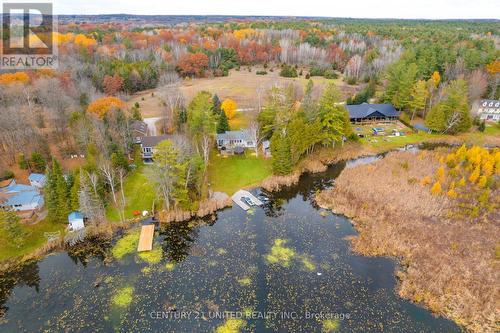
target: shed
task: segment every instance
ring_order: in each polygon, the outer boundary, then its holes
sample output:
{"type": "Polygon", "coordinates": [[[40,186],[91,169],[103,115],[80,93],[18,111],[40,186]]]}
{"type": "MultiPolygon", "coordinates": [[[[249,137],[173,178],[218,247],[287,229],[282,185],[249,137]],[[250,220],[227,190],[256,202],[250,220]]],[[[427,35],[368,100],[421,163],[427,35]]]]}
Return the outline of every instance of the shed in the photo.
{"type": "Polygon", "coordinates": [[[80,230],[84,228],[84,217],[82,213],[77,211],[76,211],[69,213],[68,220],[69,223],[68,228],[71,231],[75,231],[80,230]]]}

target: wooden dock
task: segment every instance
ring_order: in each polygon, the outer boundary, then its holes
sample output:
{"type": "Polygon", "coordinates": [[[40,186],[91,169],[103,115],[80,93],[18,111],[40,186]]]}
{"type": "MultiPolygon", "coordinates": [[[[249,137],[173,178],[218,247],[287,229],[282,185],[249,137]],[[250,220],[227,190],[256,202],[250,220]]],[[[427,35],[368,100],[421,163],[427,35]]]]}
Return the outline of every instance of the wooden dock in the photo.
{"type": "Polygon", "coordinates": [[[154,223],[149,225],[145,225],[141,227],[141,231],[137,250],[139,252],[147,251],[151,251],[153,246],[153,240],[155,227],[154,223]]]}
{"type": "Polygon", "coordinates": [[[259,199],[249,192],[245,190],[239,190],[232,196],[232,200],[245,211],[249,210],[251,207],[249,206],[244,202],[242,200],[243,197],[247,197],[251,199],[251,201],[256,204],[254,205],[260,206],[264,204],[259,200],[259,199]]]}

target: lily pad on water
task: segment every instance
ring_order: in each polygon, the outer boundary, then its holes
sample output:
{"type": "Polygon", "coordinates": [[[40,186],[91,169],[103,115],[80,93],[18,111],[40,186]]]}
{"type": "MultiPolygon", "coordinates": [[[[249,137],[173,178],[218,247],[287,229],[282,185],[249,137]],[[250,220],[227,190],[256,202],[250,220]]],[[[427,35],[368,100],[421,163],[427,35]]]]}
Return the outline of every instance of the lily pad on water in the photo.
{"type": "Polygon", "coordinates": [[[291,261],[296,255],[295,251],[291,248],[285,246],[288,240],[280,239],[275,239],[274,244],[271,249],[271,253],[266,256],[267,261],[271,264],[278,264],[285,267],[289,266],[291,261]]]}
{"type": "Polygon", "coordinates": [[[247,286],[251,284],[252,280],[248,277],[244,277],[244,278],[238,280],[238,283],[242,286],[247,286]]]}
{"type": "Polygon", "coordinates": [[[140,229],[135,229],[125,234],[122,238],[118,240],[114,247],[112,248],[111,252],[114,257],[119,260],[129,254],[134,253],[137,249],[139,238],[140,229]]]}
{"type": "Polygon", "coordinates": [[[165,266],[165,268],[169,271],[173,271],[176,265],[174,262],[168,262],[165,266]]]}
{"type": "Polygon", "coordinates": [[[131,286],[127,286],[120,289],[118,289],[114,296],[112,298],[112,304],[118,307],[125,308],[123,307],[128,307],[131,303],[133,299],[134,292],[134,288],[131,286]]]}
{"type": "Polygon", "coordinates": [[[302,256],[301,261],[305,269],[309,271],[313,271],[316,270],[316,266],[308,257],[304,256],[302,256]]]}
{"type": "Polygon", "coordinates": [[[153,248],[154,249],[150,251],[140,252],[138,254],[139,258],[140,258],[144,261],[150,264],[155,264],[160,262],[162,258],[162,250],[160,246],[153,248]]]}
{"type": "Polygon", "coordinates": [[[246,321],[242,319],[238,318],[233,318],[226,320],[226,322],[222,325],[218,327],[217,326],[216,333],[239,333],[246,325],[246,321]]]}
{"type": "Polygon", "coordinates": [[[340,327],[340,320],[336,319],[327,319],[323,321],[322,330],[322,332],[326,333],[337,332],[340,327]]]}

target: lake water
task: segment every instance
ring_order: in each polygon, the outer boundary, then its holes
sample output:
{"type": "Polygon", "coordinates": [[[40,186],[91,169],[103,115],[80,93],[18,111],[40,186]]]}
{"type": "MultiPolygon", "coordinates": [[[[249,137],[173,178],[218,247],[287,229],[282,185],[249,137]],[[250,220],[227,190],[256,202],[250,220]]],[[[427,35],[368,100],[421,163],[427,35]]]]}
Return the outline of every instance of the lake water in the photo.
{"type": "Polygon", "coordinates": [[[336,329],[340,332],[460,332],[459,328],[449,320],[435,317],[428,311],[398,297],[396,293],[395,264],[392,259],[363,257],[352,253],[345,237],[356,234],[349,220],[318,208],[311,200],[317,191],[330,186],[346,164],[337,164],[321,174],[303,176],[298,185],[283,191],[268,195],[271,203],[248,214],[236,206],[219,212],[215,222],[189,222],[170,225],[157,230],[155,244],[161,247],[161,260],[143,260],[133,252],[117,261],[109,252],[115,241],[104,241],[76,251],[54,254],[3,277],[0,283],[0,304],[2,308],[0,332],[206,332],[211,332],[228,322],[228,318],[243,317],[238,323],[244,325],[243,332],[318,332],[336,329]],[[133,292],[124,304],[112,301],[126,289],[133,292]]]}

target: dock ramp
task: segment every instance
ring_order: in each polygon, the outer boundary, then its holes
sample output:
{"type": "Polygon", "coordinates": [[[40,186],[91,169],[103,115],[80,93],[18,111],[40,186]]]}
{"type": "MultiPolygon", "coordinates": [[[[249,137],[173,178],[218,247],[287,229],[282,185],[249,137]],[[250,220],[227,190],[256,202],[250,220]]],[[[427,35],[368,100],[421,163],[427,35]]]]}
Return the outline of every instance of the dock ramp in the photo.
{"type": "Polygon", "coordinates": [[[145,225],[141,227],[141,231],[137,250],[138,252],[151,251],[153,246],[153,240],[155,227],[154,223],[149,225],[145,225]]]}

